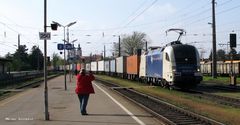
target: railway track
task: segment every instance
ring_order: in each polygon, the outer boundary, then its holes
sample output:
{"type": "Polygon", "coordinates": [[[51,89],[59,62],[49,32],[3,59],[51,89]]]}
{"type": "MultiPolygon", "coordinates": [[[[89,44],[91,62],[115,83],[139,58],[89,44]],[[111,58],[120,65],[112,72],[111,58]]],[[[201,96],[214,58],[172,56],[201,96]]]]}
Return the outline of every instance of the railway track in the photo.
{"type": "MultiPolygon", "coordinates": [[[[214,85],[199,85],[196,89],[183,91],[183,92],[187,92],[188,94],[192,94],[194,96],[199,98],[203,98],[220,104],[230,106],[237,108],[240,108],[240,99],[236,98],[229,97],[213,94],[211,93],[214,92],[240,92],[240,91],[239,87],[230,86],[214,85]]],[[[181,91],[183,90],[178,90],[181,91]]]]}
{"type": "Polygon", "coordinates": [[[198,88],[208,90],[219,90],[229,92],[240,92],[240,87],[239,86],[235,86],[227,85],[229,86],[225,85],[209,85],[201,84],[203,85],[199,85],[198,88]]]}
{"type": "Polygon", "coordinates": [[[190,94],[198,98],[201,98],[209,100],[213,102],[215,102],[223,105],[230,106],[237,108],[240,108],[240,99],[227,97],[226,96],[222,96],[213,94],[206,92],[195,90],[186,90],[188,91],[184,91],[187,92],[189,94],[190,94]]]}
{"type": "Polygon", "coordinates": [[[156,98],[149,95],[148,95],[134,91],[133,89],[129,88],[120,87],[112,83],[98,79],[96,80],[98,81],[118,92],[120,94],[139,105],[149,111],[167,124],[174,125],[220,125],[224,125],[221,123],[216,121],[197,114],[191,112],[180,108],[161,100],[156,98]]]}
{"type": "MultiPolygon", "coordinates": [[[[36,87],[40,86],[41,82],[45,81],[42,79],[40,80],[32,81],[26,84],[25,84],[18,86],[14,87],[16,88],[6,89],[0,89],[0,100],[2,100],[8,98],[8,97],[23,91],[26,89],[32,88],[36,88],[36,87]]],[[[48,80],[56,77],[60,75],[61,74],[59,74],[49,77],[48,76],[48,80]]]]}

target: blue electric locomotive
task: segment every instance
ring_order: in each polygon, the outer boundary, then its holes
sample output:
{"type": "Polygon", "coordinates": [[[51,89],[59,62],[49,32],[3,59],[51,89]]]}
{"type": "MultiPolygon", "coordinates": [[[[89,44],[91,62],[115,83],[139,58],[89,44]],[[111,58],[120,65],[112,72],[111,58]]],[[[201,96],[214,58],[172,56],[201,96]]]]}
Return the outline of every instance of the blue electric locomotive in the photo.
{"type": "MultiPolygon", "coordinates": [[[[182,44],[179,39],[181,38],[179,37],[177,41],[172,42],[168,44],[164,47],[152,50],[150,50],[144,55],[142,55],[140,65],[140,70],[139,77],[151,83],[161,84],[163,86],[177,86],[183,88],[190,88],[195,86],[202,81],[202,75],[200,71],[200,61],[199,54],[197,50],[194,46],[185,44],[182,44]]],[[[180,36],[183,35],[181,31],[180,36]]]]}

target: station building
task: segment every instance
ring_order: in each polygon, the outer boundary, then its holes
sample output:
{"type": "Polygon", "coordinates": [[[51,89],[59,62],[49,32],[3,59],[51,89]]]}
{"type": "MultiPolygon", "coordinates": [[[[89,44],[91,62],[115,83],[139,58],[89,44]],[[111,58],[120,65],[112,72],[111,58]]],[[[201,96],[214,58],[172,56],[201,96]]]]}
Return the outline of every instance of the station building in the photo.
{"type": "Polygon", "coordinates": [[[0,74],[6,74],[10,71],[7,69],[9,69],[7,65],[8,62],[11,62],[11,60],[4,58],[0,57],[0,74]]]}

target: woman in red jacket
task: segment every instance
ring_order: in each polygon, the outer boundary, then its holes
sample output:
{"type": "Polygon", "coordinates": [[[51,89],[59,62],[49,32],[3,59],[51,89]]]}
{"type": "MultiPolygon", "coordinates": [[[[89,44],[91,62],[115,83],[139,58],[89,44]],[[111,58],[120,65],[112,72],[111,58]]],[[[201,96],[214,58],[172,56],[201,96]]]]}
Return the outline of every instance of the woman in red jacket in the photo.
{"type": "Polygon", "coordinates": [[[88,73],[90,74],[86,74],[86,73],[85,69],[82,69],[80,73],[76,76],[77,78],[77,85],[75,91],[78,96],[80,103],[80,110],[82,115],[88,115],[86,109],[88,103],[89,95],[89,94],[94,93],[94,88],[93,90],[92,82],[95,78],[91,72],[88,73]]]}

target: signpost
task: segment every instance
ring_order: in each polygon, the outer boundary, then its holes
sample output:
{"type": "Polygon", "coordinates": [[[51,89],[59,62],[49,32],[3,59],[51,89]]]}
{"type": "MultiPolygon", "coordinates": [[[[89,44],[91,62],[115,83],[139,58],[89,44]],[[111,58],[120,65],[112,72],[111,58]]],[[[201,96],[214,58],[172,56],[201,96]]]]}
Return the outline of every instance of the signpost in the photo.
{"type": "Polygon", "coordinates": [[[68,43],[69,44],[65,44],[65,48],[66,50],[70,50],[74,48],[73,47],[72,44],[68,43]]]}
{"type": "Polygon", "coordinates": [[[40,40],[43,39],[44,41],[44,100],[45,116],[45,120],[48,120],[46,121],[50,120],[49,116],[48,105],[48,93],[47,78],[47,61],[46,63],[47,59],[47,40],[51,38],[51,34],[48,32],[47,31],[47,0],[44,0],[44,32],[40,32],[39,34],[40,38],[40,40]]]}
{"type": "Polygon", "coordinates": [[[69,43],[67,44],[63,45],[65,44],[57,44],[58,51],[59,50],[64,50],[64,49],[68,50],[72,50],[73,49],[73,45],[69,43]]]}
{"type": "Polygon", "coordinates": [[[64,44],[57,44],[57,49],[59,50],[63,50],[64,48],[64,44]]]}
{"type": "Polygon", "coordinates": [[[51,40],[51,33],[49,32],[39,32],[39,36],[40,40],[51,40]]]}

